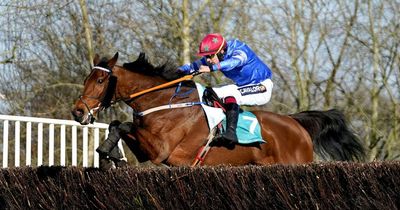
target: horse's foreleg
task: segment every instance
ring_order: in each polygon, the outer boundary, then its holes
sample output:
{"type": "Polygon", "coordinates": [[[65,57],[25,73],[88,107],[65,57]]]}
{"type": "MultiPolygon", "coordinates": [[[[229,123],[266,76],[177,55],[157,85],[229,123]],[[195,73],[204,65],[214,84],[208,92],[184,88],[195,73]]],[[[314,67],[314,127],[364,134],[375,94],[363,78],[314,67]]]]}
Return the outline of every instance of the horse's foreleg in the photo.
{"type": "Polygon", "coordinates": [[[130,126],[129,123],[122,123],[122,125],[120,121],[114,121],[110,123],[109,128],[109,135],[108,135],[106,140],[96,149],[100,156],[100,167],[107,170],[111,168],[119,167],[123,167],[127,165],[127,163],[126,159],[118,146],[118,142],[122,135],[126,133],[125,129],[130,126]]]}
{"type": "Polygon", "coordinates": [[[105,157],[110,155],[110,153],[117,144],[120,138],[120,135],[118,127],[121,123],[121,122],[116,120],[112,122],[111,122],[109,126],[109,133],[107,138],[96,150],[99,154],[101,156],[105,156],[105,157]]]}
{"type": "Polygon", "coordinates": [[[128,165],[127,162],[127,160],[123,153],[121,151],[117,144],[110,152],[108,156],[100,156],[100,168],[104,170],[109,170],[109,169],[125,167],[128,165]]]}

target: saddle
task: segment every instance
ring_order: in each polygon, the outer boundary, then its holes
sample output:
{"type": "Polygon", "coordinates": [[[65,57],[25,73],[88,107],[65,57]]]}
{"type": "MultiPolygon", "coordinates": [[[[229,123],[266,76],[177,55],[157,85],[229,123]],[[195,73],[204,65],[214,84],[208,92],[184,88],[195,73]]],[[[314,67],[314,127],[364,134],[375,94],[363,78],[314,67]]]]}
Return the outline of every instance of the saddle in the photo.
{"type": "MultiPolygon", "coordinates": [[[[224,127],[226,127],[225,113],[225,105],[221,99],[217,95],[214,90],[210,87],[205,87],[198,83],[196,83],[196,87],[198,91],[199,97],[202,102],[202,107],[206,116],[208,125],[210,129],[210,131],[206,145],[202,146],[199,150],[191,166],[195,166],[199,164],[202,164],[211,146],[218,146],[221,144],[217,141],[212,141],[224,132],[224,127]]],[[[240,109],[238,123],[236,131],[237,137],[238,135],[239,144],[248,144],[257,145],[265,142],[261,136],[261,129],[258,121],[256,117],[253,113],[240,109]]],[[[228,145],[230,149],[234,148],[234,145],[228,145]]]]}
{"type": "MultiPolygon", "coordinates": [[[[214,90],[210,87],[203,87],[202,97],[200,94],[204,105],[202,105],[209,123],[210,131],[216,126],[216,131],[215,136],[221,135],[223,133],[226,126],[226,119],[222,118],[222,120],[220,114],[224,115],[225,109],[225,105],[221,99],[217,95],[214,90]],[[213,109],[217,108],[223,110],[223,113],[214,112],[214,110],[210,110],[209,106],[210,107],[214,107],[213,109]]],[[[236,131],[240,144],[265,143],[261,136],[261,129],[258,121],[255,115],[251,112],[240,109],[239,112],[239,118],[237,127],[236,131]]],[[[198,89],[202,87],[196,84],[198,89]]]]}
{"type": "Polygon", "coordinates": [[[203,103],[209,106],[217,108],[222,108],[224,111],[225,113],[225,105],[222,100],[218,97],[214,90],[210,87],[206,87],[203,93],[202,100],[203,98],[203,103]]]}

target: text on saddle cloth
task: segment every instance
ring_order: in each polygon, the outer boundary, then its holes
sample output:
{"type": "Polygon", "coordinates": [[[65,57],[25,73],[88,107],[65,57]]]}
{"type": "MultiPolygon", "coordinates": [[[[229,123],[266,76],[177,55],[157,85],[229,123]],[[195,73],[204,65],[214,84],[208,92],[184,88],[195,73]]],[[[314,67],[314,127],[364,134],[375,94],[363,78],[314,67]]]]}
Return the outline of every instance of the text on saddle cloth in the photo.
{"type": "MultiPolygon", "coordinates": [[[[262,138],[261,133],[261,128],[257,118],[253,113],[246,111],[242,111],[239,115],[238,123],[236,131],[240,144],[261,143],[266,143],[262,138]]],[[[202,107],[206,116],[207,122],[210,130],[222,122],[223,126],[226,127],[226,122],[225,115],[222,109],[208,106],[202,103],[202,107]]],[[[196,87],[198,92],[200,101],[203,102],[203,95],[205,88],[202,84],[196,83],[196,87]]]]}

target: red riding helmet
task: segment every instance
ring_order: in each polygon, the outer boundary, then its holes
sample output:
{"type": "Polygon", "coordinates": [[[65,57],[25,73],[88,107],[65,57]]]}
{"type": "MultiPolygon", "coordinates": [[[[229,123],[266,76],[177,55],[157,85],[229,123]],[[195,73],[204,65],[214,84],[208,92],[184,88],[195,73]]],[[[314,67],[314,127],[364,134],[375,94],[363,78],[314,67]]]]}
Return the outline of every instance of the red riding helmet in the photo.
{"type": "Polygon", "coordinates": [[[196,54],[199,56],[213,55],[218,53],[227,45],[226,41],[222,35],[217,33],[212,33],[214,34],[209,34],[204,37],[200,44],[198,53],[196,54]]]}

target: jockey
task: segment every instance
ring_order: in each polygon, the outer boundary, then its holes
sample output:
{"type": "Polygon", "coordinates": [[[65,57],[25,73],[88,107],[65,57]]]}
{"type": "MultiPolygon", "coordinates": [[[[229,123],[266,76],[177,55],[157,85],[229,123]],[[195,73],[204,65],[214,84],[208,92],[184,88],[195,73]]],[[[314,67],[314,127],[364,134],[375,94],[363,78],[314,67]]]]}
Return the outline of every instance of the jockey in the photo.
{"type": "Polygon", "coordinates": [[[236,39],[226,41],[223,36],[217,33],[213,33],[205,36],[201,42],[199,48],[197,55],[202,56],[202,58],[191,63],[182,66],[177,69],[182,73],[189,74],[196,72],[206,72],[221,71],[224,75],[232,80],[236,84],[232,84],[219,87],[212,87],[216,93],[225,103],[227,126],[226,131],[221,137],[225,140],[231,143],[238,143],[236,132],[239,110],[239,105],[263,105],[270,101],[273,84],[271,79],[272,73],[268,66],[244,43],[236,39]]]}

